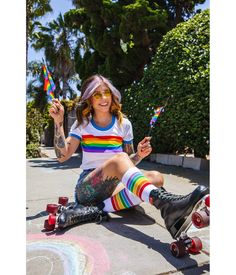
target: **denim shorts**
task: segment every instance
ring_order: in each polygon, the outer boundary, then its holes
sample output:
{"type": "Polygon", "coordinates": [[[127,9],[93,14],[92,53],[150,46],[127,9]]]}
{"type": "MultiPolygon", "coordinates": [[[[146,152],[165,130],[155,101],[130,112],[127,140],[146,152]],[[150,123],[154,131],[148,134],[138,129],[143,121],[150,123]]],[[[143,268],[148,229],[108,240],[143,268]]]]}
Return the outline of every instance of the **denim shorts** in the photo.
{"type": "Polygon", "coordinates": [[[89,170],[85,170],[81,173],[76,185],[75,190],[75,199],[76,203],[79,203],[85,205],[96,205],[100,203],[106,199],[112,196],[113,193],[120,181],[116,178],[110,178],[103,180],[100,182],[95,181],[93,182],[90,178],[90,181],[84,180],[94,169],[87,169],[89,170]]]}

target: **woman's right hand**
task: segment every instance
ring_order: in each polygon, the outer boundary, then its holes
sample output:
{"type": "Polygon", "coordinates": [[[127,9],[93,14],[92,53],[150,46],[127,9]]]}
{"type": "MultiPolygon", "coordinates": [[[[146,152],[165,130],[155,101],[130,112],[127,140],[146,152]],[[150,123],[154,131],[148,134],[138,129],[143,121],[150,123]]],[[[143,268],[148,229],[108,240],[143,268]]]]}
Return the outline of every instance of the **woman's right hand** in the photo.
{"type": "Polygon", "coordinates": [[[52,118],[53,118],[55,123],[58,124],[62,123],[64,119],[64,108],[63,106],[58,99],[53,99],[52,104],[49,110],[49,113],[52,118]]]}

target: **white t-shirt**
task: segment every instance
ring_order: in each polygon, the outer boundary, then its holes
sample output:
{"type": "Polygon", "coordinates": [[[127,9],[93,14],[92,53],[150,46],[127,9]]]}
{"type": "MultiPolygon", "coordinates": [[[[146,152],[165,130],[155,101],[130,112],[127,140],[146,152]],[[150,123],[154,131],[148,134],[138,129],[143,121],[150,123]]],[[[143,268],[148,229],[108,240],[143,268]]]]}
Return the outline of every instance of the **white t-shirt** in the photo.
{"type": "Polygon", "coordinates": [[[92,118],[88,124],[85,123],[77,127],[77,119],[73,124],[68,135],[75,138],[80,139],[83,155],[81,168],[84,170],[99,167],[105,161],[118,153],[123,151],[122,145],[125,143],[132,143],[133,139],[133,132],[131,122],[126,118],[123,119],[121,127],[119,124],[117,118],[113,115],[112,122],[106,127],[99,127],[92,118]]]}

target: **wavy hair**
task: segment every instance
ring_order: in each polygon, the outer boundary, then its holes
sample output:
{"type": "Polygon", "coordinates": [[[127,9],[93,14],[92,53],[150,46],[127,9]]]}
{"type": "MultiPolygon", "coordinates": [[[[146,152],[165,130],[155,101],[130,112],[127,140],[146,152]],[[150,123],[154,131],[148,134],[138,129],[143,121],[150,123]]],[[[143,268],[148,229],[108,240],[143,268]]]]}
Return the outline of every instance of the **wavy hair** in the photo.
{"type": "Polygon", "coordinates": [[[110,111],[117,119],[120,125],[121,125],[124,117],[126,117],[121,111],[121,106],[120,101],[121,97],[119,92],[112,84],[108,79],[100,75],[96,74],[86,79],[82,85],[81,90],[81,96],[78,105],[76,109],[76,115],[78,124],[77,127],[83,124],[84,120],[88,124],[91,116],[93,116],[94,112],[89,100],[94,90],[103,83],[111,90],[112,94],[112,102],[110,107],[110,111]],[[92,85],[92,90],[91,88],[92,85]]]}

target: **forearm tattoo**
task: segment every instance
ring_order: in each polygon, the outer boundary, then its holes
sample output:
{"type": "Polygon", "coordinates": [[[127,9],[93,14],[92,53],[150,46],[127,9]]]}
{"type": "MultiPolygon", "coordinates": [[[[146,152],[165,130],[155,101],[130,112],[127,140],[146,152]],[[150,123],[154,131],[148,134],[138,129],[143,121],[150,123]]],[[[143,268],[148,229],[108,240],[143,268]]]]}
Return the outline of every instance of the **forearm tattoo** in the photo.
{"type": "Polygon", "coordinates": [[[136,165],[141,162],[142,158],[137,155],[139,154],[136,153],[131,155],[130,156],[131,161],[135,164],[133,165],[136,165]]]}
{"type": "Polygon", "coordinates": [[[124,144],[124,147],[123,145],[124,152],[126,152],[129,156],[134,165],[136,165],[142,160],[138,155],[138,154],[134,152],[133,144],[124,144]]]}
{"type": "Polygon", "coordinates": [[[63,124],[63,122],[60,122],[59,127],[56,125],[55,123],[54,134],[54,147],[57,158],[61,158],[64,157],[64,156],[61,151],[61,149],[65,148],[65,138],[63,134],[61,133],[60,133],[59,129],[63,124]]]}

